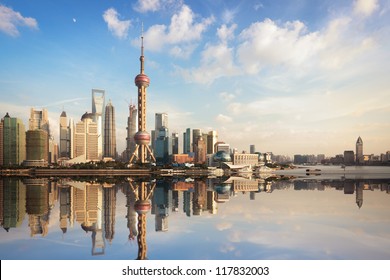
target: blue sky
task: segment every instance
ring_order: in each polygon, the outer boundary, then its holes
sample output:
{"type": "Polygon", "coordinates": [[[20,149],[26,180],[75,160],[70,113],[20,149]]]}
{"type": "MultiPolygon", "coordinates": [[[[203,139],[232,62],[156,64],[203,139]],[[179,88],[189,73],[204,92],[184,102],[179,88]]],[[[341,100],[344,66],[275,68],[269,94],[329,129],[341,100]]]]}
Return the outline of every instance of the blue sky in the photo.
{"type": "Polygon", "coordinates": [[[249,144],[255,144],[258,151],[292,155],[298,153],[335,155],[354,148],[357,137],[362,136],[365,154],[378,154],[390,150],[390,81],[388,77],[390,72],[390,5],[388,1],[380,0],[304,1],[182,1],[178,0],[112,1],[50,1],[46,0],[26,1],[18,0],[0,2],[0,115],[9,114],[24,120],[27,127],[30,108],[48,108],[53,135],[58,139],[59,117],[63,108],[69,117],[78,120],[85,111],[91,111],[91,88],[106,89],[106,100],[111,99],[116,110],[118,151],[125,149],[128,102],[136,102],[137,91],[133,78],[139,73],[140,37],[142,21],[144,26],[146,64],[144,69],[152,81],[148,90],[148,129],[154,128],[154,113],[168,112],[170,132],[183,133],[187,127],[218,131],[220,139],[241,150],[249,150],[249,144]]]}

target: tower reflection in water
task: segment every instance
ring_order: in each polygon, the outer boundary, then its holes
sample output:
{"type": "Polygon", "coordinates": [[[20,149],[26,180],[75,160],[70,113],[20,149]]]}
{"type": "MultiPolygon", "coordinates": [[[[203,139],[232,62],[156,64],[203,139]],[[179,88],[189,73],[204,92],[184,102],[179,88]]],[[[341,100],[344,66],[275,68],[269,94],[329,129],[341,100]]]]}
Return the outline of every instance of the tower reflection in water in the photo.
{"type": "Polygon", "coordinates": [[[137,260],[143,260],[147,259],[146,227],[146,215],[151,209],[151,203],[150,199],[152,195],[156,185],[155,181],[149,182],[142,182],[130,181],[129,184],[132,192],[127,194],[128,219],[129,235],[129,239],[133,239],[136,237],[138,245],[138,249],[137,260]],[[137,227],[134,226],[136,220],[135,217],[137,214],[137,227]]]}

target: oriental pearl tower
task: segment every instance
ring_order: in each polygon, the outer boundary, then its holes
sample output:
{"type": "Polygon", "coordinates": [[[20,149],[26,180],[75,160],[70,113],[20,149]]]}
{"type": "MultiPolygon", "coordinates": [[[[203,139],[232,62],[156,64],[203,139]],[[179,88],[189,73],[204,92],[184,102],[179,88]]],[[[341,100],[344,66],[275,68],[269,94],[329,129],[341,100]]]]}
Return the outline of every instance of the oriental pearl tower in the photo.
{"type": "Polygon", "coordinates": [[[140,68],[140,74],[137,75],[134,80],[135,84],[138,88],[138,131],[134,137],[136,145],[133,153],[130,159],[130,163],[135,162],[142,164],[148,163],[148,155],[150,156],[150,160],[154,162],[156,161],[152,151],[149,146],[150,140],[150,136],[146,129],[146,88],[150,85],[150,80],[148,76],[144,73],[144,54],[143,37],[143,33],[141,36],[141,45],[140,68]]]}

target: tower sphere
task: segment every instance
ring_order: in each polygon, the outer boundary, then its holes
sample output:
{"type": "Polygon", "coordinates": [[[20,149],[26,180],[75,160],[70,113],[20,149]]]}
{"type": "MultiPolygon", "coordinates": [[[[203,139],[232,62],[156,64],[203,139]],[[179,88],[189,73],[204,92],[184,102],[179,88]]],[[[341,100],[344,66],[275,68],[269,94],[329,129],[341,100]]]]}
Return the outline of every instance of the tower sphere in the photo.
{"type": "Polygon", "coordinates": [[[137,213],[141,215],[141,214],[145,214],[150,211],[151,207],[151,204],[149,200],[137,200],[134,205],[134,208],[137,213]]]}
{"type": "Polygon", "coordinates": [[[144,131],[138,131],[135,135],[134,137],[136,144],[141,145],[149,145],[150,141],[150,136],[148,132],[144,131]]]}
{"type": "Polygon", "coordinates": [[[139,74],[135,77],[135,81],[134,81],[136,86],[138,87],[145,86],[143,87],[148,87],[150,83],[150,81],[149,77],[145,74],[139,74]]]}

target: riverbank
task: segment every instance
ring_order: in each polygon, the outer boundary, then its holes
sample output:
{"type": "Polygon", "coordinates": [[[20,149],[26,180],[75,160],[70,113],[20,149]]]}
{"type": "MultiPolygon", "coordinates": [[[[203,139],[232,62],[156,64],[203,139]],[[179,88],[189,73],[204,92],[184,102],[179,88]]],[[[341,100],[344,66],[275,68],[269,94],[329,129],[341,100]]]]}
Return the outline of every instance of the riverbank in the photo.
{"type": "Polygon", "coordinates": [[[8,176],[31,177],[52,177],[93,176],[112,177],[116,176],[131,177],[166,176],[194,176],[198,177],[207,176],[223,176],[223,171],[219,169],[160,169],[140,168],[118,169],[89,169],[55,168],[33,168],[31,169],[4,169],[0,170],[0,176],[8,176]]]}

